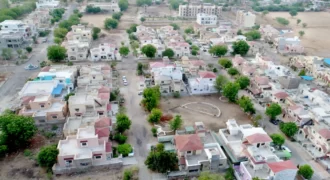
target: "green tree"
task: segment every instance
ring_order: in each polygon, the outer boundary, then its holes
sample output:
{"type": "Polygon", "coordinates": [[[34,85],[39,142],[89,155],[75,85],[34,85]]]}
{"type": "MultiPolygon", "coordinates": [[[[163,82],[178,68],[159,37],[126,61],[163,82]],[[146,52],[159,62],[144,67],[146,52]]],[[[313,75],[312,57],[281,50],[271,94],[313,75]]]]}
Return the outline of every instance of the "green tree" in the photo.
{"type": "Polygon", "coordinates": [[[97,27],[93,27],[92,32],[93,41],[94,39],[95,41],[98,37],[98,35],[101,31],[101,29],[97,27]]]}
{"type": "Polygon", "coordinates": [[[177,10],[179,8],[180,2],[179,0],[170,0],[169,3],[170,3],[170,7],[175,10],[177,10]]]}
{"type": "Polygon", "coordinates": [[[124,46],[120,47],[119,51],[120,55],[125,57],[126,56],[128,55],[130,51],[128,47],[127,46],[124,46]]]}
{"type": "Polygon", "coordinates": [[[173,171],[178,169],[177,163],[178,161],[176,153],[164,151],[160,149],[154,148],[151,151],[145,161],[145,164],[150,170],[162,173],[165,173],[169,171],[173,171]]]}
{"type": "Polygon", "coordinates": [[[225,55],[228,51],[228,49],[226,45],[214,45],[216,46],[212,46],[209,50],[209,53],[218,57],[225,55]]]}
{"type": "Polygon", "coordinates": [[[237,83],[228,82],[228,83],[224,85],[223,90],[223,95],[231,102],[235,102],[237,97],[238,92],[240,88],[240,85],[237,83]]]}
{"type": "Polygon", "coordinates": [[[253,104],[250,98],[246,96],[242,96],[239,100],[238,98],[238,105],[242,108],[245,113],[255,114],[255,109],[253,104]]]}
{"type": "Polygon", "coordinates": [[[116,117],[117,120],[116,125],[116,130],[121,133],[125,132],[124,131],[129,129],[131,125],[131,121],[128,117],[127,115],[120,113],[121,114],[117,114],[116,117]]]}
{"type": "Polygon", "coordinates": [[[50,61],[55,62],[59,62],[65,59],[66,55],[66,49],[64,47],[57,45],[52,45],[47,48],[47,56],[50,61]]]}
{"type": "Polygon", "coordinates": [[[58,148],[57,150],[57,145],[53,144],[55,145],[51,145],[43,147],[41,149],[37,156],[37,160],[39,165],[43,167],[46,167],[47,169],[51,169],[53,165],[57,162],[57,156],[59,152],[58,148]]]}
{"type": "Polygon", "coordinates": [[[95,14],[101,12],[102,11],[100,7],[95,7],[91,5],[87,5],[85,11],[87,13],[91,13],[95,14]]]}
{"type": "Polygon", "coordinates": [[[148,122],[151,123],[158,123],[160,120],[162,115],[162,111],[159,109],[156,108],[152,109],[152,110],[148,117],[148,122]]]}
{"type": "Polygon", "coordinates": [[[247,38],[247,40],[252,41],[252,40],[256,40],[261,38],[261,33],[257,30],[253,30],[251,31],[250,31],[244,34],[247,38]]]}
{"type": "Polygon", "coordinates": [[[142,23],[146,21],[146,18],[145,17],[141,17],[140,20],[142,23]]]}
{"type": "Polygon", "coordinates": [[[289,24],[289,21],[286,19],[281,17],[277,17],[276,19],[278,23],[285,26],[289,24]]]}
{"type": "Polygon", "coordinates": [[[121,11],[126,11],[128,8],[128,4],[129,6],[128,0],[119,0],[118,4],[119,6],[121,11]]]}
{"type": "Polygon", "coordinates": [[[297,10],[292,9],[292,10],[289,11],[289,13],[291,16],[292,17],[297,16],[298,13],[297,10]]]}
{"type": "Polygon", "coordinates": [[[57,37],[54,38],[54,43],[57,43],[55,44],[60,45],[62,43],[62,39],[57,37]]]}
{"type": "Polygon", "coordinates": [[[162,56],[167,56],[169,58],[173,58],[174,54],[175,55],[174,51],[170,48],[166,48],[165,51],[162,52],[162,56]]]}
{"type": "Polygon", "coordinates": [[[144,45],[141,50],[142,53],[145,54],[146,57],[151,58],[155,57],[155,54],[157,50],[153,45],[149,44],[145,45],[144,45]]]}
{"type": "Polygon", "coordinates": [[[64,39],[66,35],[68,32],[68,30],[64,28],[56,28],[54,31],[54,37],[61,38],[59,39],[64,39]]]}
{"type": "Polygon", "coordinates": [[[277,145],[281,150],[281,147],[284,143],[285,142],[285,138],[280,134],[279,134],[273,133],[275,134],[271,134],[270,136],[274,144],[277,145]]]}
{"type": "Polygon", "coordinates": [[[239,74],[239,72],[236,68],[232,67],[227,70],[227,71],[229,75],[234,76],[238,74],[239,74]]]}
{"type": "Polygon", "coordinates": [[[286,136],[291,137],[295,135],[299,130],[298,126],[294,123],[296,122],[288,122],[286,123],[281,123],[280,125],[280,129],[286,136]]]}
{"type": "Polygon", "coordinates": [[[305,76],[306,74],[305,69],[303,69],[299,72],[298,76],[305,76]]]}
{"type": "Polygon", "coordinates": [[[281,114],[282,113],[282,109],[280,105],[276,103],[272,103],[271,105],[266,108],[266,110],[265,114],[271,118],[269,119],[275,119],[276,117],[277,116],[281,114]]]}
{"type": "Polygon", "coordinates": [[[228,69],[226,68],[231,68],[232,67],[232,63],[231,60],[230,60],[227,58],[220,58],[218,62],[220,66],[221,64],[222,67],[228,69]]]}
{"type": "Polygon", "coordinates": [[[143,64],[139,62],[138,61],[137,68],[138,75],[142,75],[143,73],[143,64]]]}
{"type": "Polygon", "coordinates": [[[154,86],[156,87],[148,88],[144,89],[143,94],[143,98],[141,103],[143,104],[148,111],[150,111],[158,106],[160,99],[160,97],[159,86],[154,86]]]}
{"type": "Polygon", "coordinates": [[[220,93],[223,87],[228,81],[228,80],[224,75],[219,75],[216,79],[214,87],[215,85],[215,87],[218,91],[220,93]]]}
{"type": "Polygon", "coordinates": [[[10,60],[12,57],[12,49],[8,48],[3,48],[2,50],[2,54],[1,55],[4,60],[10,60]]]}
{"type": "Polygon", "coordinates": [[[306,179],[311,179],[314,173],[314,171],[311,167],[310,165],[306,164],[301,166],[300,165],[299,169],[297,173],[302,176],[306,179]]]}
{"type": "Polygon", "coordinates": [[[108,18],[104,21],[104,28],[108,30],[112,29],[116,29],[118,25],[118,21],[116,19],[108,18]]]}
{"type": "Polygon", "coordinates": [[[193,49],[192,51],[191,49],[191,54],[194,56],[198,55],[198,51],[193,49]]]}
{"type": "Polygon", "coordinates": [[[240,28],[237,32],[237,35],[243,35],[242,30],[240,28]]]}
{"type": "Polygon", "coordinates": [[[304,36],[305,32],[303,31],[299,31],[299,33],[300,37],[304,36]]]}
{"type": "Polygon", "coordinates": [[[305,28],[307,27],[307,23],[304,23],[302,24],[304,29],[305,28]]]}
{"type": "Polygon", "coordinates": [[[202,173],[201,171],[199,178],[198,176],[198,180],[225,180],[225,178],[221,175],[216,173],[212,173],[208,171],[203,171],[202,173]]]}
{"type": "Polygon", "coordinates": [[[0,116],[0,126],[1,132],[0,137],[1,145],[6,145],[9,151],[14,151],[18,149],[18,148],[25,147],[28,143],[30,139],[34,136],[37,130],[37,129],[34,123],[35,123],[32,117],[25,116],[21,116],[14,114],[5,114],[0,116]]]}
{"type": "Polygon", "coordinates": [[[273,0],[274,4],[280,4],[281,2],[281,0],[273,0]]]}
{"type": "Polygon", "coordinates": [[[129,29],[126,30],[127,33],[130,34],[137,31],[136,27],[139,25],[136,24],[132,24],[129,29]]]}
{"type": "Polygon", "coordinates": [[[174,30],[179,30],[180,29],[179,25],[175,23],[171,23],[170,26],[172,26],[174,30]]]}
{"type": "Polygon", "coordinates": [[[250,46],[247,44],[248,43],[242,40],[238,41],[237,41],[233,43],[232,48],[233,50],[232,54],[234,55],[239,54],[242,56],[246,55],[248,53],[250,46]]]}
{"type": "Polygon", "coordinates": [[[33,47],[28,47],[30,46],[26,47],[26,51],[29,53],[31,53],[33,49],[31,48],[33,47]]]}
{"type": "Polygon", "coordinates": [[[130,144],[120,144],[122,145],[118,145],[117,149],[118,153],[122,154],[123,156],[124,157],[129,156],[127,155],[133,151],[133,149],[130,144]]]}
{"type": "Polygon", "coordinates": [[[301,22],[301,19],[297,19],[297,24],[298,26],[301,22]]]}
{"type": "Polygon", "coordinates": [[[193,50],[199,51],[199,47],[195,45],[192,45],[191,48],[193,50]]]}
{"type": "Polygon", "coordinates": [[[140,47],[138,46],[140,46],[138,41],[132,41],[131,43],[131,47],[132,49],[136,49],[140,47]]]}
{"type": "Polygon", "coordinates": [[[122,15],[122,13],[120,12],[116,12],[118,13],[113,13],[112,16],[112,18],[117,20],[118,21],[119,21],[122,15]]]}
{"type": "Polygon", "coordinates": [[[176,131],[178,129],[180,129],[183,123],[182,119],[180,115],[176,115],[174,119],[173,120],[169,122],[171,130],[176,131]]]}
{"type": "Polygon", "coordinates": [[[194,32],[193,26],[192,28],[191,26],[187,28],[183,31],[187,34],[193,34],[194,32]]]}
{"type": "Polygon", "coordinates": [[[152,5],[152,0],[136,0],[136,4],[139,6],[144,6],[144,5],[148,6],[152,5]]]}
{"type": "Polygon", "coordinates": [[[241,76],[235,81],[240,84],[241,89],[243,89],[247,88],[250,84],[250,79],[246,76],[241,76]]]}

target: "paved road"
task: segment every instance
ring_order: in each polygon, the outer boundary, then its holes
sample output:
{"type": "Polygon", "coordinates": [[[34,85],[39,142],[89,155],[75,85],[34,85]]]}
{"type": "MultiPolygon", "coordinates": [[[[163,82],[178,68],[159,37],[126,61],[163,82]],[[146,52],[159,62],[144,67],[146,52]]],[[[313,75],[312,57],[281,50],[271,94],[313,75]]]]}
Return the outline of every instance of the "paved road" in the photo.
{"type": "MultiPolygon", "coordinates": [[[[4,110],[11,107],[17,103],[17,92],[23,87],[26,82],[32,75],[37,73],[40,70],[30,71],[26,70],[23,68],[29,64],[39,65],[39,63],[47,58],[47,50],[48,46],[53,44],[53,34],[54,26],[49,34],[49,38],[47,43],[39,44],[34,47],[31,58],[27,62],[17,66],[0,66],[0,71],[12,72],[12,74],[5,83],[1,86],[0,91],[0,114],[4,110]]],[[[73,11],[77,6],[76,4],[72,4],[68,6],[65,15],[64,13],[63,19],[68,19],[73,12],[73,11]]]]}

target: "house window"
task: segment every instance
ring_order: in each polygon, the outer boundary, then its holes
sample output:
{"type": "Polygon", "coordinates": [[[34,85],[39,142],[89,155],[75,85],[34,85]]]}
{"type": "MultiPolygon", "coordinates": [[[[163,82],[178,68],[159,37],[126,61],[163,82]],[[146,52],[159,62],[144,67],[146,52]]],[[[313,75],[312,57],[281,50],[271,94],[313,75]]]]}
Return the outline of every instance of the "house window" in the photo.
{"type": "Polygon", "coordinates": [[[104,51],[103,47],[102,50],[103,51],[104,51]]]}
{"type": "Polygon", "coordinates": [[[79,110],[79,108],[76,108],[75,111],[78,112],[79,110]]]}
{"type": "Polygon", "coordinates": [[[101,155],[98,155],[94,156],[94,159],[101,159],[103,157],[101,155]]]}
{"type": "Polygon", "coordinates": [[[45,120],[39,120],[39,123],[45,123],[45,120]]]}
{"type": "Polygon", "coordinates": [[[191,154],[192,152],[191,151],[187,151],[187,154],[191,154]]]}
{"type": "Polygon", "coordinates": [[[258,149],[260,147],[260,143],[258,143],[257,146],[258,149]]]}
{"type": "Polygon", "coordinates": [[[164,83],[164,81],[161,81],[161,83],[164,83]]]}
{"type": "Polygon", "coordinates": [[[57,119],[57,115],[53,115],[52,117],[53,119],[57,119]]]}
{"type": "Polygon", "coordinates": [[[88,166],[90,164],[88,163],[80,163],[81,166],[88,166]]]}
{"type": "Polygon", "coordinates": [[[264,144],[266,143],[261,143],[262,146],[266,145],[264,144]]]}
{"type": "Polygon", "coordinates": [[[97,113],[100,115],[101,115],[105,114],[102,112],[97,113]]]}
{"type": "Polygon", "coordinates": [[[189,172],[198,172],[198,169],[191,169],[193,170],[189,170],[189,172]]]}
{"type": "Polygon", "coordinates": [[[208,79],[211,81],[212,81],[212,79],[208,79]]]}
{"type": "Polygon", "coordinates": [[[195,92],[197,89],[194,89],[195,92]]]}
{"type": "Polygon", "coordinates": [[[66,165],[67,164],[71,164],[72,162],[72,160],[65,160],[66,165]]]}
{"type": "Polygon", "coordinates": [[[319,139],[321,139],[321,136],[319,136],[319,139]]]}
{"type": "Polygon", "coordinates": [[[40,107],[43,108],[46,106],[44,104],[40,104],[40,107]]]}
{"type": "Polygon", "coordinates": [[[87,142],[81,142],[81,146],[83,147],[87,146],[87,142]]]}
{"type": "Polygon", "coordinates": [[[95,76],[93,76],[93,79],[95,79],[95,76]]]}

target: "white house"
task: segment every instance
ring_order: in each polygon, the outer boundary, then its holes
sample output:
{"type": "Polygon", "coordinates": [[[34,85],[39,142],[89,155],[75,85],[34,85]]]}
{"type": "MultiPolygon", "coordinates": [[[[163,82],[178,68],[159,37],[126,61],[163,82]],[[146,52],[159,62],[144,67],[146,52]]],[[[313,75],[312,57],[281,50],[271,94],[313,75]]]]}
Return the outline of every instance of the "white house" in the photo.
{"type": "Polygon", "coordinates": [[[49,9],[57,8],[59,6],[60,2],[61,1],[51,0],[38,0],[38,2],[36,2],[36,5],[37,9],[42,8],[51,8],[49,9]]]}
{"type": "Polygon", "coordinates": [[[171,48],[174,52],[176,57],[189,56],[190,54],[190,47],[189,49],[190,45],[188,43],[184,42],[171,42],[167,44],[167,48],[171,48]]]}
{"type": "Polygon", "coordinates": [[[121,57],[119,53],[118,49],[114,44],[104,43],[105,44],[100,44],[99,47],[94,48],[90,49],[91,57],[91,61],[105,61],[116,60],[120,60],[121,58],[121,57]]]}
{"type": "Polygon", "coordinates": [[[251,28],[255,25],[256,15],[251,12],[247,11],[246,11],[241,10],[237,11],[236,17],[236,21],[238,24],[240,26],[244,28],[251,28]]]}
{"type": "Polygon", "coordinates": [[[217,16],[215,15],[211,15],[203,13],[199,13],[197,14],[197,18],[196,22],[201,25],[216,25],[217,23],[217,16]]]}
{"type": "Polygon", "coordinates": [[[35,27],[32,26],[32,27],[29,26],[25,23],[20,20],[6,20],[0,23],[1,28],[1,32],[16,33],[22,33],[24,38],[26,39],[33,36],[35,33],[35,27]]]}
{"type": "Polygon", "coordinates": [[[188,79],[189,89],[190,87],[191,94],[205,94],[216,93],[217,91],[214,86],[216,78],[216,74],[215,74],[212,72],[204,71],[200,71],[197,78],[192,78],[188,79]]]}

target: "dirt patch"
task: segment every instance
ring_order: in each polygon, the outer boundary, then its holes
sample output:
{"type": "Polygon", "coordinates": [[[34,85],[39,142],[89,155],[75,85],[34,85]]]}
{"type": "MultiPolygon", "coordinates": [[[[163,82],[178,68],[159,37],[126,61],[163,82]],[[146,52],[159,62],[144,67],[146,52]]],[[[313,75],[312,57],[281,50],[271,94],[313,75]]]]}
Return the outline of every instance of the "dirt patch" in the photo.
{"type": "Polygon", "coordinates": [[[280,25],[276,22],[275,17],[281,17],[285,18],[290,21],[289,27],[293,29],[296,36],[299,36],[299,31],[304,31],[305,35],[302,38],[302,43],[305,47],[306,53],[313,55],[322,56],[326,56],[324,57],[330,56],[328,44],[330,44],[330,39],[326,37],[330,34],[330,12],[299,12],[297,16],[293,18],[290,16],[288,12],[272,12],[265,16],[265,20],[270,24],[276,27],[280,27],[280,25]],[[303,28],[302,25],[303,23],[307,23],[307,28],[303,28]],[[297,19],[301,19],[301,23],[297,26],[297,19]]]}
{"type": "MultiPolygon", "coordinates": [[[[189,126],[194,125],[194,122],[198,122],[200,121],[204,123],[206,127],[212,130],[217,132],[221,128],[226,127],[225,123],[228,119],[233,118],[237,119],[238,124],[242,124],[251,123],[248,117],[236,104],[221,102],[218,95],[213,95],[211,96],[198,96],[182,97],[178,99],[171,98],[165,99],[167,98],[162,98],[161,103],[161,108],[164,113],[170,113],[174,115],[178,114],[181,115],[184,122],[184,126],[189,126]],[[186,109],[179,106],[190,102],[204,102],[212,104],[218,107],[222,113],[220,117],[216,117],[186,109]]],[[[210,106],[208,107],[204,106],[200,108],[207,109],[211,109],[208,111],[212,111],[210,106]]]]}

